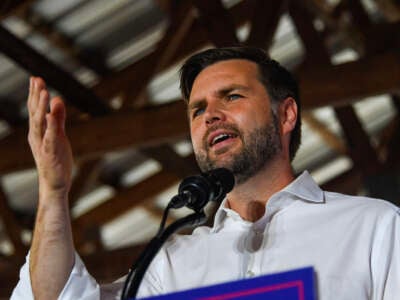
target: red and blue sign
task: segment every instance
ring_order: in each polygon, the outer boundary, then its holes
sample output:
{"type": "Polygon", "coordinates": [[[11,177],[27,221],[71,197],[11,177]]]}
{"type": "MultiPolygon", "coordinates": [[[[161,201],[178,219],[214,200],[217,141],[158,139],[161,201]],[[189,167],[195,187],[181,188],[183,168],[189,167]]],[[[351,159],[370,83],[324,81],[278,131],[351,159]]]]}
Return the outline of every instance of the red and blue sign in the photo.
{"type": "Polygon", "coordinates": [[[152,300],[184,299],[191,300],[226,300],[230,299],[251,300],[263,299],[274,300],[317,300],[315,285],[314,269],[311,267],[291,271],[267,275],[254,278],[241,280],[179,292],[148,298],[145,299],[152,300]]]}

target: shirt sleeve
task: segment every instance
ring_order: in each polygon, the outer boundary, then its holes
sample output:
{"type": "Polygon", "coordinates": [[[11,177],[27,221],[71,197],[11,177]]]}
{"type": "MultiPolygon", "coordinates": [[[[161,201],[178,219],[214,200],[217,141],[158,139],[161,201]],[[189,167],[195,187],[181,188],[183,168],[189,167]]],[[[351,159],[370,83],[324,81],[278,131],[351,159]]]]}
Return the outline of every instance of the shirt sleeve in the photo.
{"type": "MultiPolygon", "coordinates": [[[[100,287],[90,274],[88,272],[81,259],[77,253],[75,253],[75,263],[69,278],[58,299],[61,300],[80,299],[85,300],[96,300],[100,299],[100,287]]],[[[32,291],[29,269],[29,252],[25,263],[20,270],[19,281],[14,289],[10,299],[13,300],[27,300],[34,299],[32,291]]],[[[106,300],[115,298],[108,298],[101,298],[106,300]]]]}
{"type": "Polygon", "coordinates": [[[28,299],[26,300],[34,299],[33,296],[30,282],[29,271],[29,253],[27,254],[25,264],[21,267],[19,275],[19,280],[17,284],[12,293],[10,300],[17,300],[28,299]]]}
{"type": "Polygon", "coordinates": [[[397,208],[397,211],[393,212],[382,217],[380,226],[377,230],[376,238],[373,245],[371,259],[373,283],[372,299],[377,300],[394,300],[399,299],[400,285],[400,208],[397,208]]]}
{"type": "MultiPolygon", "coordinates": [[[[99,285],[87,270],[79,255],[75,252],[75,263],[67,282],[59,296],[58,300],[73,300],[77,299],[88,300],[118,300],[120,299],[126,276],[108,284],[99,285]]],[[[20,270],[20,276],[19,281],[14,289],[10,299],[13,300],[34,300],[31,285],[29,270],[29,252],[25,263],[20,270]]],[[[148,271],[142,282],[138,294],[139,298],[155,295],[160,293],[160,289],[155,283],[153,276],[148,271]]]]}

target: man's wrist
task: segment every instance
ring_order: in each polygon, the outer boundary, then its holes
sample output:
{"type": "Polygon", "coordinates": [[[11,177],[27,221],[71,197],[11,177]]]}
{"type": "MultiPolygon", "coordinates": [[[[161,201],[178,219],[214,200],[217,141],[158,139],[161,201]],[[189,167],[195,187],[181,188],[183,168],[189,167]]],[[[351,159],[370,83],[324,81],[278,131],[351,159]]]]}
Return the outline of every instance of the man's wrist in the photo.
{"type": "Polygon", "coordinates": [[[65,188],[61,188],[57,189],[45,187],[39,185],[39,202],[54,203],[59,203],[57,204],[64,203],[68,203],[68,199],[69,189],[65,188]]]}

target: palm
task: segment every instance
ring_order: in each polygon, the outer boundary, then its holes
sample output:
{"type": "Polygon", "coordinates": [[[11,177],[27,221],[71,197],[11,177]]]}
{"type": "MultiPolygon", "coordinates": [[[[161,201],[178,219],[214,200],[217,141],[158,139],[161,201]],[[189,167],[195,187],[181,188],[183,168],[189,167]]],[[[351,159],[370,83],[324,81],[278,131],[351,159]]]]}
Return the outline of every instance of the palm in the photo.
{"type": "Polygon", "coordinates": [[[73,161],[70,143],[65,133],[64,127],[66,115],[65,106],[60,98],[56,97],[50,101],[49,96],[44,83],[41,79],[34,79],[31,85],[28,101],[30,128],[28,138],[33,155],[37,166],[40,184],[40,187],[56,192],[61,191],[67,192],[70,187],[73,161]],[[50,102],[50,112],[47,112],[47,108],[50,102]]]}

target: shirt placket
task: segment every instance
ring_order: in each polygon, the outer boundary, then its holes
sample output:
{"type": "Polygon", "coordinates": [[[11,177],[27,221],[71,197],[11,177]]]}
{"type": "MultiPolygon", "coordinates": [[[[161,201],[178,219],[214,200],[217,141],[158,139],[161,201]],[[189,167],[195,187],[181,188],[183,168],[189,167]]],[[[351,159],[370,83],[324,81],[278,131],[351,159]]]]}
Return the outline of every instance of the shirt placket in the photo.
{"type": "Polygon", "coordinates": [[[256,239],[261,240],[258,249],[249,254],[248,264],[246,270],[245,277],[248,278],[259,276],[264,274],[263,269],[263,265],[266,259],[268,260],[270,249],[269,243],[272,242],[269,238],[269,231],[271,227],[271,222],[274,215],[280,210],[281,206],[284,206],[286,201],[281,201],[283,200],[281,195],[277,195],[273,198],[271,198],[266,208],[266,212],[264,216],[251,227],[252,233],[256,239]]]}
{"type": "Polygon", "coordinates": [[[248,259],[248,263],[246,267],[245,277],[248,278],[259,276],[261,275],[261,269],[263,256],[266,249],[265,245],[266,241],[266,226],[263,224],[254,224],[250,230],[249,234],[251,237],[248,242],[253,244],[248,248],[252,251],[247,251],[248,259]]]}

